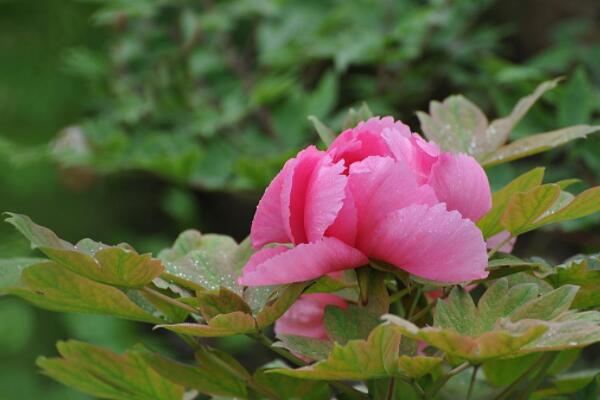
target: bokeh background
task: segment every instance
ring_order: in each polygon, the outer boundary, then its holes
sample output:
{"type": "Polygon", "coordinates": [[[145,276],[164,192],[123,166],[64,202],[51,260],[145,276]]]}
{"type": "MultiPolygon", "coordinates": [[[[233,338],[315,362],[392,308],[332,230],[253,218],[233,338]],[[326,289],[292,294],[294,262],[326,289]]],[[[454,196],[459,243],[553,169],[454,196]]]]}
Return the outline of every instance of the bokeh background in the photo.
{"type": "MultiPolygon", "coordinates": [[[[392,114],[419,130],[415,112],[451,94],[463,93],[493,117],[506,114],[515,102],[543,80],[564,75],[565,81],[542,100],[511,135],[512,139],[573,124],[600,123],[600,3],[595,0],[564,1],[560,0],[263,0],[0,0],[0,210],[24,213],[73,242],[86,236],[108,243],[128,242],[141,251],[156,251],[168,245],[183,228],[231,234],[239,240],[247,235],[253,210],[262,190],[287,157],[318,138],[306,116],[314,115],[338,129],[348,109],[366,101],[375,114],[392,114]]],[[[0,399],[87,399],[40,376],[33,363],[37,355],[55,355],[54,342],[73,337],[121,351],[139,341],[186,355],[171,337],[158,335],[141,325],[104,317],[49,313],[34,308],[15,298],[0,299],[0,399]]],[[[533,166],[548,164],[548,179],[581,178],[578,190],[600,183],[600,134],[546,154],[489,170],[495,188],[533,166]]],[[[592,218],[526,235],[517,245],[516,253],[524,256],[540,254],[557,263],[572,254],[600,250],[599,217],[592,218]]],[[[5,223],[0,226],[0,258],[30,254],[27,244],[5,223]]],[[[262,359],[242,337],[222,341],[218,344],[259,365],[262,359]]]]}

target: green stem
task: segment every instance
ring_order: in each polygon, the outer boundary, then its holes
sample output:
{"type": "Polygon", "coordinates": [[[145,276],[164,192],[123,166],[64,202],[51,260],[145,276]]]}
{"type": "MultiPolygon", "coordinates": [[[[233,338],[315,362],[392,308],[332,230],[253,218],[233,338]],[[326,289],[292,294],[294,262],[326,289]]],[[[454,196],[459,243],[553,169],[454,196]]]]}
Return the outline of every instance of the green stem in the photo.
{"type": "Polygon", "coordinates": [[[441,377],[429,388],[425,391],[424,398],[427,399],[432,399],[437,393],[447,382],[451,378],[460,373],[469,367],[471,365],[467,362],[462,364],[451,370],[447,373],[441,377]]]}
{"type": "Polygon", "coordinates": [[[403,289],[393,294],[390,297],[390,304],[392,304],[401,299],[410,291],[406,288],[403,289]]]}
{"type": "Polygon", "coordinates": [[[552,353],[547,353],[541,358],[545,358],[544,362],[533,379],[531,381],[525,388],[519,398],[523,400],[529,399],[531,394],[539,387],[546,375],[548,370],[559,353],[557,351],[552,353]]]}
{"type": "Polygon", "coordinates": [[[369,299],[369,294],[368,292],[370,276],[370,268],[367,266],[355,269],[358,283],[360,303],[363,306],[367,306],[369,299]]]}
{"type": "Polygon", "coordinates": [[[414,296],[411,303],[409,310],[407,314],[407,320],[411,320],[412,317],[422,293],[422,288],[418,287],[414,296]]]}
{"type": "Polygon", "coordinates": [[[466,400],[470,400],[471,397],[473,392],[474,387],[476,380],[477,373],[479,369],[479,365],[475,365],[474,367],[473,365],[473,369],[470,381],[466,398],[466,400]]]}
{"type": "Polygon", "coordinates": [[[395,386],[396,382],[395,378],[391,377],[393,378],[389,378],[389,381],[387,391],[386,400],[393,400],[394,398],[395,386]]]}
{"type": "Polygon", "coordinates": [[[194,314],[198,314],[199,311],[192,307],[175,299],[165,295],[155,290],[148,287],[142,287],[141,291],[149,295],[166,302],[174,306],[182,309],[194,314]]]}
{"type": "MultiPolygon", "coordinates": [[[[250,336],[262,344],[297,366],[306,366],[305,362],[287,350],[282,348],[272,346],[274,342],[262,333],[258,333],[250,336]]],[[[350,398],[356,400],[369,400],[369,396],[342,382],[332,381],[327,383],[335,389],[345,394],[350,398]]]]}

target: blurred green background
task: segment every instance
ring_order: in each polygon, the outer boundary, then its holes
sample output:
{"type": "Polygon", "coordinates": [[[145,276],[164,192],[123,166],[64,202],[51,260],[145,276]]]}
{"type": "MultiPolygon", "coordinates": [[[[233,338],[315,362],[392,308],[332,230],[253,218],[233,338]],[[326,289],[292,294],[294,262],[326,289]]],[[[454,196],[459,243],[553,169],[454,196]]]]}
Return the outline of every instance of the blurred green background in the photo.
{"type": "MultiPolygon", "coordinates": [[[[542,80],[565,75],[565,83],[547,95],[512,133],[513,138],[579,123],[598,123],[600,112],[600,5],[597,1],[519,0],[357,0],[352,2],[329,0],[124,0],[70,1],[0,0],[0,210],[24,213],[72,241],[88,236],[109,243],[128,242],[141,251],[155,251],[168,245],[180,230],[191,228],[230,234],[241,240],[247,233],[253,210],[262,190],[286,158],[318,137],[306,117],[311,114],[339,129],[347,109],[366,101],[375,114],[392,114],[419,130],[414,111],[427,109],[428,102],[461,92],[485,110],[490,117],[506,114],[518,98],[528,93],[542,80]]],[[[141,340],[162,347],[178,347],[169,337],[156,336],[143,326],[110,318],[42,312],[14,298],[0,298],[0,399],[86,399],[38,374],[33,363],[38,354],[52,355],[58,339],[75,338],[121,350],[141,340]]],[[[579,189],[600,184],[600,134],[547,154],[490,170],[493,187],[498,187],[527,168],[548,163],[548,179],[582,178],[579,189]]],[[[598,217],[524,236],[515,251],[523,255],[542,254],[554,262],[578,252],[597,252],[600,248],[598,217]]],[[[5,223],[0,226],[0,258],[29,254],[27,244],[5,223]]],[[[235,339],[220,343],[235,351],[249,353],[245,342],[235,339]]]]}

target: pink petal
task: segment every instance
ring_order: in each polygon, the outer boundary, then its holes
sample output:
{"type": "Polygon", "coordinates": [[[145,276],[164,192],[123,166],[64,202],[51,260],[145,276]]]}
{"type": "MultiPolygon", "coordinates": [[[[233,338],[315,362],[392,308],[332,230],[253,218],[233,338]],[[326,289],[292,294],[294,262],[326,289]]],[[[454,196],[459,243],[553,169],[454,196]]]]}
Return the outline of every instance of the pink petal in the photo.
{"type": "Polygon", "coordinates": [[[344,203],[346,189],[347,177],[343,173],[345,168],[342,161],[333,164],[329,155],[326,155],[321,161],[314,171],[310,179],[306,192],[304,216],[304,225],[307,242],[313,242],[322,238],[326,230],[336,219],[344,203]]]}
{"type": "Polygon", "coordinates": [[[276,246],[264,248],[254,253],[249,259],[246,264],[243,268],[243,273],[250,273],[255,271],[258,265],[259,265],[279,254],[280,254],[290,249],[289,247],[281,245],[276,246]]]}
{"type": "Polygon", "coordinates": [[[412,274],[429,280],[450,283],[458,283],[487,277],[487,256],[485,242],[480,231],[471,220],[465,219],[456,211],[447,211],[442,203],[433,206],[421,205],[413,205],[389,214],[373,232],[361,248],[369,257],[390,263],[412,274]]]}
{"type": "Polygon", "coordinates": [[[276,255],[258,264],[249,262],[243,269],[242,274],[238,281],[241,285],[250,286],[259,286],[281,284],[306,281],[317,278],[332,272],[355,268],[367,264],[368,260],[364,254],[335,238],[326,237],[314,243],[300,244],[293,248],[276,255]]]}
{"type": "Polygon", "coordinates": [[[390,212],[414,204],[434,204],[438,202],[433,189],[426,185],[419,186],[413,173],[406,164],[398,162],[388,157],[369,157],[351,166],[348,184],[351,190],[356,204],[358,220],[358,243],[366,236],[370,235],[373,227],[378,225],[390,212]]]}
{"type": "Polygon", "coordinates": [[[281,193],[281,200],[283,220],[288,223],[284,225],[289,236],[294,243],[303,243],[307,241],[306,234],[304,227],[304,212],[306,201],[307,189],[313,172],[316,166],[325,155],[325,153],[318,150],[314,146],[310,146],[298,153],[295,159],[295,164],[291,173],[285,176],[281,193]]]}
{"type": "Polygon", "coordinates": [[[514,237],[509,240],[510,234],[508,231],[503,231],[493,236],[488,238],[486,242],[487,248],[490,250],[496,249],[499,245],[508,240],[506,243],[496,250],[505,253],[511,253],[516,242],[516,237],[514,237]]]}
{"type": "Polygon", "coordinates": [[[491,207],[491,191],[487,177],[483,169],[474,158],[463,154],[454,155],[449,153],[443,153],[432,169],[429,181],[440,201],[446,203],[448,210],[457,210],[466,218],[476,221],[488,212],[491,207]]]}
{"type": "Polygon", "coordinates": [[[327,339],[328,336],[324,324],[324,318],[325,308],[330,305],[345,309],[348,303],[343,299],[337,296],[329,294],[316,293],[314,294],[303,294],[294,304],[276,323],[274,328],[276,335],[294,335],[314,338],[317,339],[327,339]]]}
{"type": "Polygon", "coordinates": [[[431,171],[431,169],[437,160],[440,154],[440,148],[433,142],[428,142],[423,139],[417,134],[407,137],[392,136],[385,132],[384,137],[394,158],[409,165],[417,177],[417,181],[421,184],[426,183],[431,171]]]}
{"type": "Polygon", "coordinates": [[[346,195],[344,199],[343,205],[334,222],[326,231],[326,235],[337,238],[349,245],[354,247],[357,233],[357,211],[352,193],[348,185],[345,191],[346,195]]]}
{"type": "Polygon", "coordinates": [[[253,248],[260,248],[266,244],[271,243],[285,243],[293,241],[288,233],[289,229],[289,219],[284,221],[284,214],[281,200],[282,196],[283,184],[291,175],[296,164],[296,160],[292,159],[287,161],[283,168],[273,180],[267,188],[260,201],[253,219],[251,229],[251,237],[253,248]]]}
{"type": "Polygon", "coordinates": [[[347,168],[353,163],[358,162],[370,156],[390,156],[391,152],[383,136],[384,131],[391,136],[395,136],[400,137],[405,136],[410,137],[410,129],[406,125],[399,121],[394,121],[393,117],[373,117],[366,121],[361,122],[354,128],[345,131],[337,137],[330,146],[328,152],[333,156],[334,162],[344,158],[347,168]]]}

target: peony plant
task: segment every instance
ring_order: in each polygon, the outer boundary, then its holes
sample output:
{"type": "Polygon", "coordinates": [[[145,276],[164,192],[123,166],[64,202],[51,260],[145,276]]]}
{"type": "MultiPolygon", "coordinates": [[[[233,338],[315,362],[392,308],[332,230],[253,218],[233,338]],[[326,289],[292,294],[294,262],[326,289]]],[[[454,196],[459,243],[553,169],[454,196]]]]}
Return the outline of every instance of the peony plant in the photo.
{"type": "Polygon", "coordinates": [[[393,117],[372,117],[367,107],[350,111],[347,128],[337,137],[324,123],[312,118],[325,147],[309,146],[285,163],[259,200],[248,238],[239,244],[230,237],[191,230],[181,233],[172,246],[156,255],[139,254],[127,244],[111,246],[86,238],[73,245],[23,215],[9,214],[7,219],[46,257],[3,260],[0,266],[0,294],[16,295],[38,306],[55,311],[98,313],[143,322],[176,334],[194,350],[196,363],[182,363],[141,345],[121,354],[73,340],[58,343],[59,358],[39,357],[37,364],[47,376],[96,397],[110,399],[193,399],[208,398],[277,399],[444,399],[458,396],[467,399],[541,399],[551,397],[597,398],[597,370],[569,372],[582,348],[600,341],[599,255],[577,255],[556,266],[539,257],[523,258],[510,254],[518,236],[544,226],[589,215],[600,210],[600,187],[595,187],[575,195],[565,190],[574,180],[543,184],[544,168],[534,168],[492,194],[484,167],[531,155],[594,132],[600,127],[580,125],[538,134],[505,144],[513,127],[542,94],[556,85],[554,81],[541,84],[534,93],[519,102],[509,116],[490,122],[475,105],[459,95],[431,105],[430,113],[418,113],[424,138],[393,117]],[[272,350],[277,359],[253,371],[204,339],[244,334],[272,350]]]}

